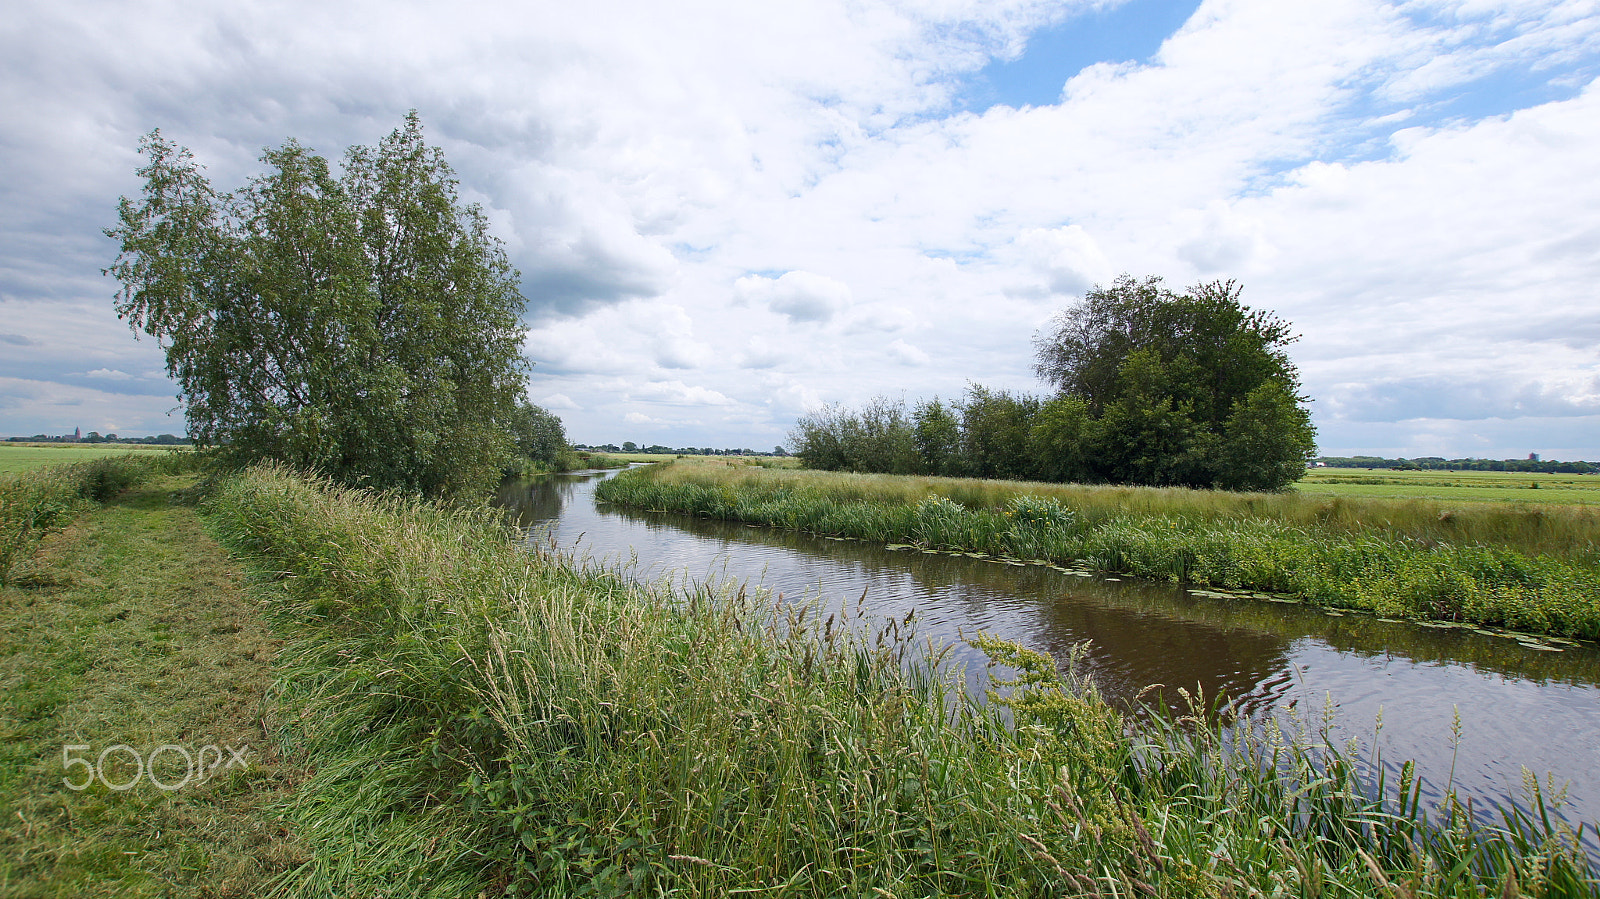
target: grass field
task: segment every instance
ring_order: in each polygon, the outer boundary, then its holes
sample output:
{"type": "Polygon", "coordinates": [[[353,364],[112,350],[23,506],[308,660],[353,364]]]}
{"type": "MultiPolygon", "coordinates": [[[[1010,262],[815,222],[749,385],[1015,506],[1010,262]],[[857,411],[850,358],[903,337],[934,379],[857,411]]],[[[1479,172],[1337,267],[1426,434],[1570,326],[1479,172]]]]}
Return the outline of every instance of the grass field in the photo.
{"type": "Polygon", "coordinates": [[[18,473],[56,464],[82,461],[130,453],[187,451],[164,446],[114,443],[95,444],[75,443],[36,443],[0,441],[0,473],[18,473]]]}
{"type": "Polygon", "coordinates": [[[1557,505],[1571,504],[1600,505],[1600,475],[1550,474],[1483,471],[1410,471],[1377,469],[1321,468],[1310,470],[1295,486],[1296,491],[1307,496],[1338,496],[1388,498],[1419,498],[1463,502],[1503,502],[1557,505]]]}
{"type": "Polygon", "coordinates": [[[292,777],[262,727],[277,641],[242,588],[242,573],[208,534],[193,504],[182,492],[194,475],[160,476],[90,512],[47,540],[17,585],[0,588],[0,836],[0,897],[239,897],[260,895],[267,882],[303,858],[271,805],[285,794],[292,777]],[[198,753],[208,746],[240,748],[245,763],[186,783],[182,752],[198,753]],[[82,790],[70,789],[113,745],[98,779],[82,790]],[[158,764],[128,789],[113,789],[134,780],[133,752],[158,764]],[[170,791],[151,785],[150,772],[169,785],[184,784],[170,791]]]}

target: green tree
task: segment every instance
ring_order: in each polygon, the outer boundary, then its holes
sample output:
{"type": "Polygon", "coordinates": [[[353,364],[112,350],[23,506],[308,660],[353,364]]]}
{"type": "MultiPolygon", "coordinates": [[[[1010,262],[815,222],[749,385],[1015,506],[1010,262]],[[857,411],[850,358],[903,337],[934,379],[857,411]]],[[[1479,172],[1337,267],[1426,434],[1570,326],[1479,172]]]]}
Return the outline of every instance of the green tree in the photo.
{"type": "Polygon", "coordinates": [[[1034,418],[1042,404],[1038,398],[971,384],[962,405],[961,462],[964,474],[972,477],[1006,479],[1028,479],[1038,477],[1040,468],[1030,452],[1030,435],[1034,418]]]}
{"type": "Polygon", "coordinates": [[[267,171],[236,192],[218,193],[188,151],[152,132],[140,143],[147,160],[142,198],[120,200],[119,226],[106,231],[122,248],[108,272],[121,283],[116,310],[134,328],[157,338],[166,352],[168,372],[178,381],[192,441],[237,464],[270,457],[324,472],[345,483],[412,490],[437,498],[477,492],[489,487],[512,455],[510,425],[526,375],[518,277],[478,207],[460,203],[452,170],[439,149],[427,146],[415,111],[377,147],[351,147],[336,178],[327,160],[292,140],[260,157],[267,171]]]}
{"type": "Polygon", "coordinates": [[[551,471],[568,469],[575,461],[561,419],[542,407],[531,403],[524,398],[519,400],[511,419],[510,427],[515,439],[515,458],[510,470],[518,474],[536,471],[551,471]]]}
{"type": "Polygon", "coordinates": [[[954,411],[936,398],[917,405],[913,415],[914,440],[921,462],[921,473],[939,476],[958,476],[961,470],[960,453],[961,424],[954,411]]]}
{"type": "Polygon", "coordinates": [[[1109,287],[1095,286],[1080,303],[1063,311],[1035,340],[1037,373],[1057,388],[1059,394],[1030,436],[1045,469],[1083,480],[1264,490],[1280,489],[1297,480],[1314,451],[1314,431],[1300,395],[1298,373],[1284,348],[1296,340],[1288,323],[1267,312],[1249,309],[1240,302],[1242,288],[1233,281],[1198,284],[1182,295],[1166,289],[1159,278],[1135,279],[1125,274],[1109,287]]]}
{"type": "Polygon", "coordinates": [[[1104,475],[1094,469],[1094,463],[1101,440],[1099,423],[1090,415],[1083,398],[1062,394],[1043,404],[1035,418],[1029,434],[1030,453],[1035,461],[1041,479],[1060,482],[1105,480],[1104,475]]]}
{"type": "Polygon", "coordinates": [[[821,470],[838,470],[877,473],[912,474],[923,470],[914,428],[902,402],[879,396],[872,399],[858,413],[837,405],[829,405],[808,413],[798,419],[789,439],[804,467],[821,470]]]}

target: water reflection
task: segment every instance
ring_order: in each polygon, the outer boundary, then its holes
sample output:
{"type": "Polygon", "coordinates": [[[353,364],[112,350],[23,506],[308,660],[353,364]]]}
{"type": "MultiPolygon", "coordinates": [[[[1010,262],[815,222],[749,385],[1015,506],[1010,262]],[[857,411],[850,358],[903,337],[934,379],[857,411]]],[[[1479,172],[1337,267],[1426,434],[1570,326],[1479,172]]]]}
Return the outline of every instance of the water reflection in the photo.
{"type": "Polygon", "coordinates": [[[1083,640],[1091,641],[1085,662],[1103,694],[1124,707],[1152,683],[1171,706],[1181,707],[1180,689],[1233,699],[1246,714],[1305,715],[1316,728],[1326,705],[1334,712],[1338,738],[1356,740],[1364,758],[1380,752],[1387,766],[1414,758],[1431,794],[1439,795],[1451,774],[1460,793],[1502,803],[1521,794],[1521,764],[1571,785],[1569,817],[1592,822],[1600,815],[1600,655],[1591,644],[1546,653],[1505,638],[1353,615],[1334,617],[1301,605],[1200,597],[1172,585],[1085,577],[1044,566],[1021,566],[951,554],[911,552],[732,523],[595,506],[590,476],[559,476],[503,490],[502,500],[536,539],[578,547],[599,558],[637,559],[644,574],[682,572],[691,579],[724,574],[758,582],[775,594],[852,606],[864,590],[874,615],[900,617],[915,609],[923,636],[956,644],[955,661],[967,663],[970,686],[982,686],[984,658],[959,641],[962,635],[986,630],[1062,657],[1083,640]],[[1463,737],[1459,749],[1450,738],[1458,714],[1463,737]]]}

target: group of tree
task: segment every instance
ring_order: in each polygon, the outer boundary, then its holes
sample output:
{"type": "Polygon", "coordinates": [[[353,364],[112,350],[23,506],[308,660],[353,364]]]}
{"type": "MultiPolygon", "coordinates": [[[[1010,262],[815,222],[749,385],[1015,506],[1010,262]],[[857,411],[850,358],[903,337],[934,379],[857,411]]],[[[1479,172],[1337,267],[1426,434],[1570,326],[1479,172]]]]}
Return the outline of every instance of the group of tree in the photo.
{"type": "Polygon", "coordinates": [[[1036,373],[1056,390],[1040,397],[974,385],[957,401],[927,400],[908,410],[904,402],[878,398],[856,411],[832,405],[802,417],[791,436],[794,453],[807,467],[832,470],[1255,490],[1279,490],[1300,478],[1313,452],[1315,433],[1301,395],[1298,374],[1284,349],[1296,339],[1286,321],[1241,304],[1241,288],[1233,281],[1198,284],[1182,294],[1166,289],[1159,278],[1135,279],[1125,274],[1110,286],[1095,286],[1081,302],[1062,311],[1035,340],[1036,373]]]}
{"type": "Polygon", "coordinates": [[[614,444],[592,445],[575,445],[576,450],[613,453],[633,453],[657,455],[710,456],[718,455],[739,456],[772,456],[783,457],[789,454],[780,446],[769,452],[759,451],[748,448],[722,448],[689,446],[673,448],[658,444],[643,446],[629,441],[619,445],[614,444]]]}
{"type": "Polygon", "coordinates": [[[189,439],[170,434],[139,437],[119,437],[115,432],[103,435],[91,430],[87,435],[65,435],[51,436],[40,434],[26,437],[16,436],[7,438],[8,442],[35,442],[115,444],[173,446],[184,446],[189,444],[189,439]]]}
{"type": "Polygon", "coordinates": [[[1373,456],[1355,456],[1351,457],[1320,457],[1313,461],[1320,465],[1333,468],[1353,468],[1401,470],[1469,471],[1502,471],[1526,473],[1541,473],[1590,474],[1600,472],[1600,464],[1581,461],[1540,460],[1535,458],[1498,460],[1471,458],[1446,459],[1442,457],[1388,458],[1373,456]]]}
{"type": "Polygon", "coordinates": [[[524,476],[541,472],[564,471],[579,467],[579,461],[574,449],[567,441],[564,426],[560,418],[543,407],[533,404],[524,398],[520,400],[511,418],[511,429],[515,442],[511,461],[504,473],[524,476]]]}
{"type": "Polygon", "coordinates": [[[446,497],[483,491],[520,457],[552,461],[566,444],[557,419],[527,402],[520,280],[479,207],[460,202],[453,173],[440,150],[425,144],[416,112],[376,147],[351,147],[337,175],[328,160],[292,140],[262,155],[265,172],[231,193],[215,190],[189,151],[153,132],[143,139],[142,197],[120,200],[118,226],[105,231],[122,249],[106,273],[118,278],[117,313],[164,346],[168,372],[178,383],[192,441],[231,463],[275,459],[322,472],[346,483],[446,497]]]}

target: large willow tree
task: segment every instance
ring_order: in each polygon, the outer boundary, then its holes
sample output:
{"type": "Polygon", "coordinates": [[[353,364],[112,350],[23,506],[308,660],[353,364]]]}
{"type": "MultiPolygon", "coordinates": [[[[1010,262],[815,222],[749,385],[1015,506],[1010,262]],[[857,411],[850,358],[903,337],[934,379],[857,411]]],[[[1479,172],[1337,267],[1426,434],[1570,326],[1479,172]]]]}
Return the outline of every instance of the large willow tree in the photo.
{"type": "Polygon", "coordinates": [[[143,139],[142,198],[120,200],[119,226],[106,231],[122,248],[108,272],[119,280],[118,315],[161,342],[185,407],[190,437],[236,463],[272,458],[324,472],[344,483],[448,497],[479,491],[491,483],[511,456],[510,425],[525,385],[519,279],[478,207],[461,204],[452,171],[440,150],[425,144],[416,112],[376,147],[352,147],[336,177],[327,160],[292,140],[260,157],[267,171],[231,194],[215,191],[189,152],[154,132],[143,139]]]}

